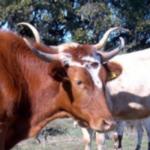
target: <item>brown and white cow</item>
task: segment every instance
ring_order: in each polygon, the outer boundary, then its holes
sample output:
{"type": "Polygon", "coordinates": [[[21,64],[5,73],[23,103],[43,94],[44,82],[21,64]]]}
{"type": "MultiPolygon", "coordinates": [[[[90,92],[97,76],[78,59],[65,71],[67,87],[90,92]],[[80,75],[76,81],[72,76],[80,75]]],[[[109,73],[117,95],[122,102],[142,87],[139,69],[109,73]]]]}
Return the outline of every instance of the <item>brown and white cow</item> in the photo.
{"type": "MultiPolygon", "coordinates": [[[[111,72],[116,72],[118,76],[122,71],[120,64],[107,62],[109,67],[109,71],[103,66],[103,62],[114,56],[114,52],[110,53],[103,53],[99,54],[97,50],[101,45],[101,43],[93,45],[84,45],[76,43],[64,44],[54,47],[48,47],[40,43],[31,43],[23,40],[23,38],[11,32],[0,31],[0,106],[0,150],[8,150],[21,140],[30,137],[35,136],[46,123],[56,118],[68,115],[68,114],[76,119],[83,125],[98,131],[107,131],[113,129],[115,124],[108,104],[109,100],[106,96],[106,89],[105,87],[106,83],[109,79],[111,72]]],[[[122,45],[115,50],[115,52],[123,48],[124,44],[122,39],[122,45]]]]}
{"type": "MultiPolygon", "coordinates": [[[[112,111],[114,118],[118,119],[122,119],[124,120],[129,119],[133,120],[134,119],[139,119],[144,118],[150,116],[150,80],[149,76],[150,72],[149,68],[150,66],[150,49],[140,51],[131,53],[117,56],[112,59],[112,61],[119,63],[122,65],[123,71],[121,75],[116,79],[107,83],[107,87],[109,90],[109,95],[111,95],[111,99],[112,111]]],[[[92,131],[91,130],[88,134],[88,130],[84,129],[83,128],[83,133],[85,138],[85,142],[89,143],[90,139],[89,138],[92,133],[92,131]]],[[[88,149],[90,149],[90,145],[87,145],[88,149]]]]}
{"type": "MultiPolygon", "coordinates": [[[[122,144],[123,136],[125,132],[130,132],[130,130],[125,130],[125,127],[128,127],[135,128],[136,132],[136,146],[135,150],[141,150],[141,147],[143,135],[144,130],[146,131],[147,137],[147,150],[150,150],[150,119],[149,117],[147,118],[135,120],[118,120],[117,123],[116,128],[114,131],[103,133],[93,132],[93,130],[89,128],[88,129],[82,128],[81,130],[83,134],[84,144],[85,150],[90,150],[91,148],[92,141],[94,136],[96,141],[97,150],[102,150],[107,149],[107,146],[105,144],[106,139],[112,139],[114,143],[114,150],[122,150],[123,148],[122,144]]],[[[132,138],[130,138],[128,139],[132,141],[132,138]]],[[[129,135],[131,134],[129,133],[128,133],[129,135]]],[[[133,141],[134,143],[134,140],[133,141]]]]}

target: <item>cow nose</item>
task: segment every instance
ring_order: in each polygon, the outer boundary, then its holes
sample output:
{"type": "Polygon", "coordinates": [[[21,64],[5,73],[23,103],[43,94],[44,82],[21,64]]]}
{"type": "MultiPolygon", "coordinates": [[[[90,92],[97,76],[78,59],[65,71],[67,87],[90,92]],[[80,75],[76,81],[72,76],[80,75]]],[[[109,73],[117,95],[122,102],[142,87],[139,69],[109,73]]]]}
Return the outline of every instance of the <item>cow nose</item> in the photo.
{"type": "Polygon", "coordinates": [[[107,132],[115,129],[116,125],[116,122],[112,119],[101,119],[97,122],[96,123],[96,124],[92,122],[90,125],[90,129],[91,128],[96,131],[99,132],[107,132]]]}
{"type": "Polygon", "coordinates": [[[112,120],[103,120],[102,123],[103,128],[106,132],[107,131],[115,129],[116,125],[116,122],[112,120]]]}

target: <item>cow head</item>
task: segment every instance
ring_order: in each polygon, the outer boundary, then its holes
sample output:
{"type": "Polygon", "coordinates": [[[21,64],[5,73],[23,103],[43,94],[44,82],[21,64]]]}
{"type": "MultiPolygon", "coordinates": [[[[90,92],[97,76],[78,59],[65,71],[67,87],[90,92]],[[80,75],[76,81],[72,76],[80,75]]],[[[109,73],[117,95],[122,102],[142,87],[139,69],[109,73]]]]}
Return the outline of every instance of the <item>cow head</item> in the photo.
{"type": "MultiPolygon", "coordinates": [[[[121,73],[122,69],[120,65],[113,63],[108,62],[109,59],[117,54],[124,46],[124,41],[121,37],[121,46],[118,47],[113,51],[107,53],[97,51],[105,44],[104,39],[103,42],[98,42],[101,44],[89,45],[84,45],[76,43],[71,43],[59,45],[60,46],[50,47],[50,49],[57,50],[53,54],[49,52],[44,52],[45,50],[36,47],[27,42],[30,48],[33,52],[36,55],[40,58],[45,61],[50,62],[49,66],[49,74],[59,85],[58,95],[57,97],[58,101],[59,109],[68,112],[84,126],[90,127],[95,130],[100,131],[106,131],[111,130],[115,127],[115,123],[112,117],[111,108],[111,104],[107,93],[106,82],[115,78],[121,73]]],[[[107,32],[107,37],[109,32],[119,28],[113,28],[107,32]]]]}
{"type": "Polygon", "coordinates": [[[68,49],[62,50],[58,50],[56,54],[47,53],[38,50],[34,47],[32,49],[35,54],[39,57],[46,61],[50,61],[49,74],[55,81],[59,83],[59,92],[58,96],[59,102],[58,102],[60,110],[64,110],[69,113],[77,119],[82,125],[90,127],[98,131],[106,131],[110,130],[114,127],[115,123],[113,121],[111,111],[111,104],[108,97],[107,92],[106,83],[110,80],[116,78],[121,73],[122,69],[120,65],[115,63],[105,62],[108,56],[101,54],[90,45],[84,45],[76,44],[74,48],[74,43],[68,45],[68,49]],[[51,62],[55,60],[55,63],[51,62]]]}

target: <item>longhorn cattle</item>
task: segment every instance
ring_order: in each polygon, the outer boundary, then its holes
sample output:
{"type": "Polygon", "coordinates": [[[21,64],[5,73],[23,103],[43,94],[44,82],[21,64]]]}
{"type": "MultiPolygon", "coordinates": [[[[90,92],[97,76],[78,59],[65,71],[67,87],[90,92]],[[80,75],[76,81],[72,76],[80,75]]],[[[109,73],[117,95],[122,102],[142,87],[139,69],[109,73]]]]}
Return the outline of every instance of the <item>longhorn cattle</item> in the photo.
{"type": "MultiPolygon", "coordinates": [[[[123,39],[121,39],[121,46],[120,46],[110,53],[98,53],[97,49],[101,47],[102,43],[91,45],[84,45],[76,43],[64,44],[53,47],[48,47],[40,43],[29,42],[16,34],[11,32],[0,31],[0,106],[0,150],[7,150],[13,147],[17,143],[22,140],[36,135],[45,124],[54,119],[68,115],[73,117],[79,121],[83,125],[98,131],[107,131],[113,129],[115,125],[115,123],[112,117],[109,106],[108,107],[109,100],[106,96],[106,87],[105,89],[106,82],[110,80],[109,75],[110,77],[111,72],[116,72],[117,76],[121,74],[122,70],[121,66],[116,63],[111,63],[107,62],[109,71],[103,66],[104,61],[114,56],[114,53],[118,54],[118,51],[123,48],[124,44],[123,39]]],[[[117,27],[111,30],[117,29],[117,27]]]]}
{"type": "MultiPolygon", "coordinates": [[[[150,49],[146,49],[141,51],[129,53],[129,54],[120,55],[113,58],[112,61],[119,63],[122,65],[123,71],[121,75],[116,79],[107,83],[107,86],[109,93],[110,91],[109,95],[111,95],[111,100],[110,98],[111,104],[111,110],[114,118],[126,120],[127,119],[139,119],[144,118],[150,116],[150,79],[148,75],[150,74],[150,69],[149,71],[150,63],[150,49]]],[[[92,134],[92,130],[89,134],[87,129],[83,129],[83,134],[87,135],[89,135],[85,137],[90,137],[90,134],[92,134]]],[[[90,149],[89,145],[88,148],[90,149]]]]}

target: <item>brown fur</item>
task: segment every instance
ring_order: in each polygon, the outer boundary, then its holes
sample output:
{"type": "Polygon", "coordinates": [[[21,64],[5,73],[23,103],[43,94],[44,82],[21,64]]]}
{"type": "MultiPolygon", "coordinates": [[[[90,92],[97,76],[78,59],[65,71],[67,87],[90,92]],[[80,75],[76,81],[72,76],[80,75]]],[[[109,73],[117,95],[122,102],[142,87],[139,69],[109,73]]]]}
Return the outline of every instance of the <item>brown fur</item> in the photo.
{"type": "MultiPolygon", "coordinates": [[[[36,135],[43,126],[48,122],[56,118],[65,117],[70,115],[91,128],[99,130],[105,124],[103,121],[105,119],[112,119],[112,117],[104,95],[98,88],[94,86],[90,76],[84,68],[74,67],[66,67],[59,61],[55,61],[48,63],[42,60],[33,54],[31,50],[21,37],[18,36],[13,33],[0,31],[0,150],[8,150],[21,140],[36,135]],[[78,81],[82,81],[80,85],[78,85],[78,81]]],[[[74,48],[68,50],[68,52],[72,54],[76,60],[80,61],[80,56],[89,54],[93,51],[92,47],[86,45],[77,47],[78,51],[74,48]]],[[[33,43],[34,47],[44,51],[48,51],[52,53],[56,53],[53,50],[41,44],[33,43]]]]}

